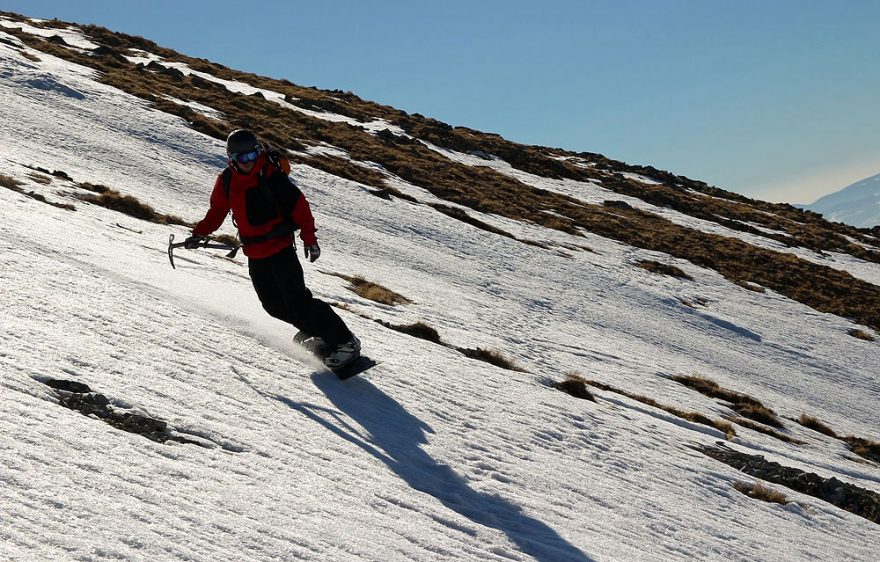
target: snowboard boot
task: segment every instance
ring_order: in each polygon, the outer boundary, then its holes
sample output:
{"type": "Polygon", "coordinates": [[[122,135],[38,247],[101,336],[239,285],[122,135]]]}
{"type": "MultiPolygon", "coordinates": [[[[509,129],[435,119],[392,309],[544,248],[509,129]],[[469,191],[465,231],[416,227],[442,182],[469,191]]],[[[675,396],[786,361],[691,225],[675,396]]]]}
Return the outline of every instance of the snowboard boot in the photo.
{"type": "Polygon", "coordinates": [[[324,362],[327,367],[331,369],[338,369],[349,364],[360,356],[361,342],[356,336],[352,335],[352,340],[339,345],[324,358],[324,362]]]}

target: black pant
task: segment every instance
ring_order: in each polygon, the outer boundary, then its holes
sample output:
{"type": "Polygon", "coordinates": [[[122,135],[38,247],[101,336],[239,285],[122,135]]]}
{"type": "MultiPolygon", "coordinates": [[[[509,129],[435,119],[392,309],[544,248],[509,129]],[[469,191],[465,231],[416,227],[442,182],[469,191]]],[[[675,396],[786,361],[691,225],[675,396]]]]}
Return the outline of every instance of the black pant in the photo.
{"type": "Polygon", "coordinates": [[[274,255],[259,259],[249,259],[249,273],[254,287],[264,309],[272,316],[293,325],[301,331],[321,338],[331,346],[346,342],[352,338],[352,334],[344,322],[328,304],[313,297],[312,293],[306,288],[302,269],[295,248],[292,246],[274,255]]]}

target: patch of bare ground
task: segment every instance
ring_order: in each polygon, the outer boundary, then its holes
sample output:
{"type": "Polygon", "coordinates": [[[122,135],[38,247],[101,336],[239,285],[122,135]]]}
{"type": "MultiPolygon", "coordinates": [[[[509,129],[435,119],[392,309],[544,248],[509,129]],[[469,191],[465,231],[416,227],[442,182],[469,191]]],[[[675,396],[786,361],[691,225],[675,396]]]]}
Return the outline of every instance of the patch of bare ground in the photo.
{"type": "Polygon", "coordinates": [[[595,397],[591,394],[587,388],[587,381],[580,375],[576,373],[568,373],[564,380],[552,383],[553,388],[566,393],[576,398],[593,401],[595,402],[595,397]]]}
{"type": "Polygon", "coordinates": [[[880,442],[871,439],[863,438],[851,435],[847,436],[840,435],[827,425],[813,416],[802,414],[796,421],[803,426],[825,435],[845,442],[854,453],[870,461],[880,464],[880,442]]]}
{"type": "Polygon", "coordinates": [[[757,399],[741,393],[723,388],[708,378],[696,376],[673,376],[671,379],[707,396],[720,399],[729,403],[731,408],[743,417],[777,428],[784,427],[783,423],[771,409],[765,406],[757,399]]]}
{"type": "Polygon", "coordinates": [[[775,438],[781,441],[788,443],[799,445],[803,444],[804,442],[783,433],[777,431],[764,425],[742,417],[730,417],[729,420],[734,423],[752,430],[775,438]]]}
{"type": "Polygon", "coordinates": [[[730,423],[722,420],[716,420],[697,412],[688,412],[675,407],[661,404],[652,398],[636,394],[593,380],[587,380],[585,383],[605,391],[611,392],[625,396],[631,399],[659,409],[685,420],[715,428],[724,433],[727,439],[731,439],[736,435],[736,431],[730,423]]]}
{"type": "Polygon", "coordinates": [[[488,363],[504,369],[520,372],[528,372],[520,366],[514,361],[504,356],[501,351],[495,349],[479,348],[469,348],[457,347],[456,350],[468,357],[474,359],[488,363]]]}
{"type": "Polygon", "coordinates": [[[640,260],[636,265],[641,268],[654,273],[690,280],[694,279],[678,267],[667,264],[665,264],[652,260],[640,260]]]}
{"type": "Polygon", "coordinates": [[[754,482],[752,485],[744,482],[734,482],[733,487],[738,491],[752,498],[771,503],[777,503],[783,505],[787,505],[789,501],[784,493],[773,489],[760,482],[754,482]]]}
{"type": "Polygon", "coordinates": [[[825,478],[815,474],[767,460],[762,455],[751,455],[734,450],[722,443],[714,446],[699,446],[697,450],[710,457],[724,463],[745,474],[775,484],[783,486],[795,491],[815,497],[876,523],[880,523],[880,494],[833,478],[825,478]]]}
{"type": "Polygon", "coordinates": [[[411,304],[412,301],[401,295],[385,287],[373,282],[369,281],[359,276],[351,276],[335,273],[330,274],[342,278],[349,282],[349,290],[368,300],[391,306],[402,304],[411,304]]]}
{"type": "Polygon", "coordinates": [[[25,183],[5,174],[0,174],[0,186],[20,194],[37,201],[59,208],[71,211],[75,211],[75,206],[67,203],[57,203],[46,199],[46,197],[33,191],[28,191],[21,187],[25,183]]]}
{"type": "Polygon", "coordinates": [[[378,323],[390,329],[438,344],[442,345],[446,345],[442,340],[437,330],[424,322],[418,321],[414,323],[401,325],[399,324],[393,324],[379,320],[374,320],[378,323]]]}
{"type": "Polygon", "coordinates": [[[158,212],[151,206],[142,202],[133,196],[123,194],[105,186],[86,183],[82,183],[78,186],[90,192],[83,194],[77,194],[76,197],[83,201],[104,207],[127,215],[136,218],[158,224],[176,225],[192,227],[192,224],[179,217],[158,212]]]}
{"type": "Polygon", "coordinates": [[[852,337],[866,341],[872,342],[875,341],[875,337],[868,332],[860,329],[852,329],[847,333],[852,337]]]}

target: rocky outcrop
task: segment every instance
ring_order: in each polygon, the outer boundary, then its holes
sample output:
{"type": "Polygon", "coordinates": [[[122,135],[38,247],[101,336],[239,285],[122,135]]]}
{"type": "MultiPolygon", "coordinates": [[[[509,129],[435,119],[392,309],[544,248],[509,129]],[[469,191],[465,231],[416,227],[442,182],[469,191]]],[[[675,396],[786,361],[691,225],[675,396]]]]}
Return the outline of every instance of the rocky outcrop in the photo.
{"type": "Polygon", "coordinates": [[[841,481],[836,478],[824,478],[816,474],[785,466],[766,459],[760,455],[751,455],[734,450],[721,443],[716,446],[705,446],[698,448],[700,452],[731,466],[750,476],[790,488],[795,491],[815,497],[876,523],[880,523],[880,494],[841,481]]]}

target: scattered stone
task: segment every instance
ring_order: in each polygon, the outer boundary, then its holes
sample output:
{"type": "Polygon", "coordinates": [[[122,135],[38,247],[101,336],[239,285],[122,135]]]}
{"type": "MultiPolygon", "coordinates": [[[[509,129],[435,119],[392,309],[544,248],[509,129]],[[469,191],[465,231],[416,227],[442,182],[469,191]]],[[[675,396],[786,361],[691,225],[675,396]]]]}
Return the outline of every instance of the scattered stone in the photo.
{"type": "Polygon", "coordinates": [[[697,450],[746,474],[817,498],[876,523],[880,524],[880,494],[841,481],[835,478],[826,479],[814,473],[810,473],[767,460],[762,455],[751,455],[739,452],[720,443],[716,446],[701,446],[697,450]]]}
{"type": "Polygon", "coordinates": [[[71,46],[59,35],[53,35],[47,39],[48,42],[59,45],[66,46],[71,46]]]}
{"type": "Polygon", "coordinates": [[[605,200],[602,204],[606,207],[610,208],[627,209],[632,209],[633,207],[625,201],[613,200],[605,200]]]}
{"type": "Polygon", "coordinates": [[[50,379],[45,383],[49,386],[55,389],[76,393],[87,393],[91,392],[90,387],[86,384],[74,381],[61,380],[57,379],[50,379]]]}
{"type": "Polygon", "coordinates": [[[120,430],[141,435],[155,442],[164,443],[168,441],[193,444],[205,447],[205,443],[189,439],[169,433],[167,423],[163,421],[140,415],[116,410],[105,395],[92,391],[88,385],[74,381],[51,379],[45,383],[54,389],[62,391],[59,397],[59,404],[88,416],[97,418],[120,430]]]}

